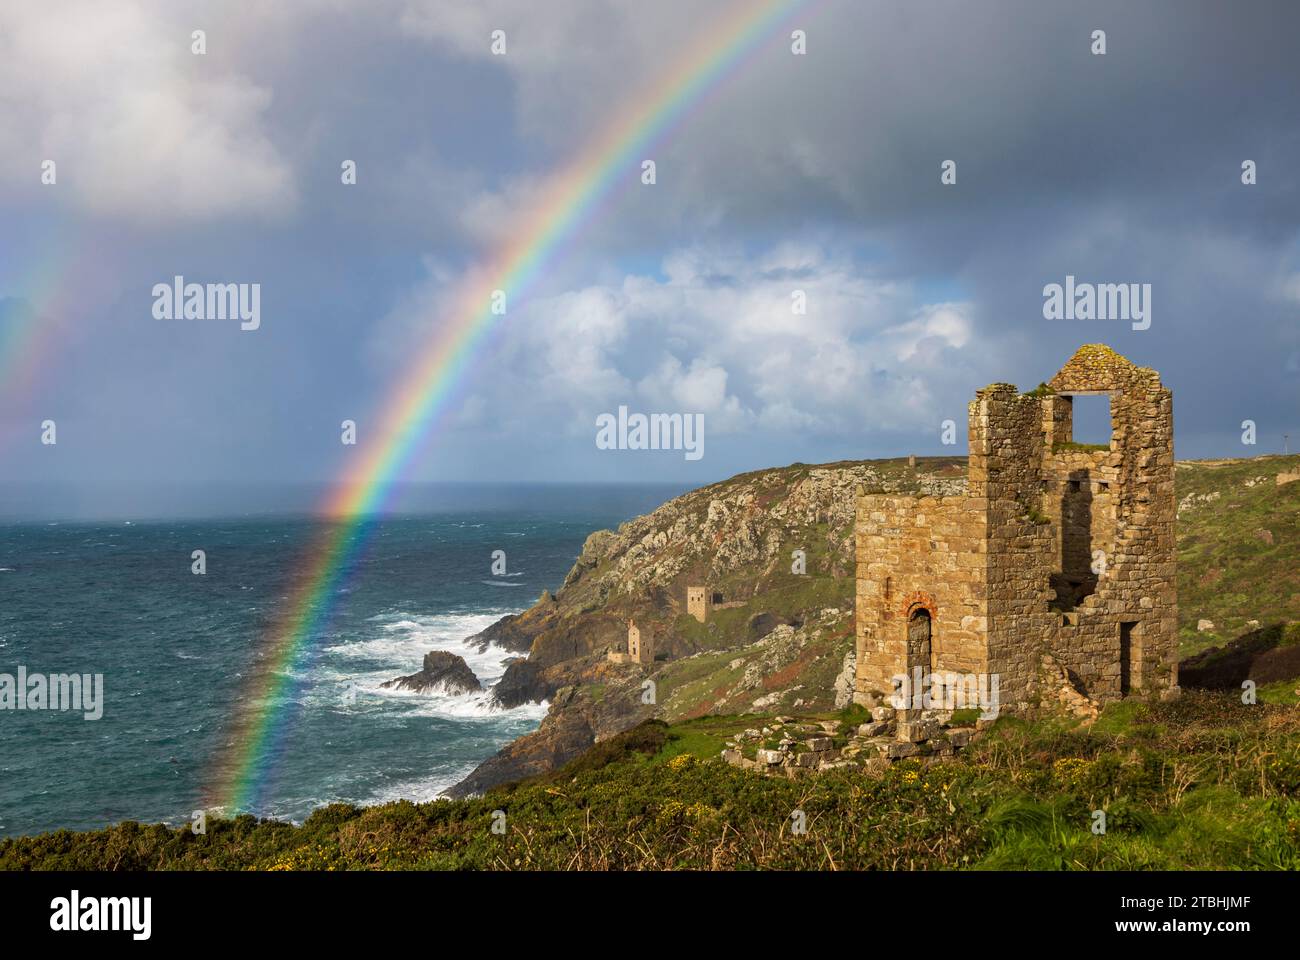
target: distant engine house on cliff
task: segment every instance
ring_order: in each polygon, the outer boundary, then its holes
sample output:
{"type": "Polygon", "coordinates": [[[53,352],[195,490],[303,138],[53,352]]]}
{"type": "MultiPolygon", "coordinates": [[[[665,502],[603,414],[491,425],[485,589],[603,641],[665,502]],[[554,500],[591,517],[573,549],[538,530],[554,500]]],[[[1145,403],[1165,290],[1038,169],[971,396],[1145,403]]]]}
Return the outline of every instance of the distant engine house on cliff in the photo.
{"type": "Polygon", "coordinates": [[[1003,704],[1013,707],[1030,703],[1043,659],[1052,658],[1091,699],[1102,702],[1132,695],[1171,695],[1177,691],[1177,616],[1172,398],[1154,370],[1138,367],[1104,345],[1083,345],[1044,389],[1021,395],[1011,384],[997,383],[978,391],[969,406],[969,462],[966,494],[946,497],[864,494],[856,501],[856,696],[866,703],[894,690],[894,676],[947,672],[999,676],[1003,704]],[[1073,443],[1073,396],[1109,395],[1112,433],[1109,445],[1092,448],[1073,443]]]}
{"type": "Polygon", "coordinates": [[[628,619],[626,651],[610,650],[607,655],[608,660],[615,663],[633,663],[645,665],[653,663],[655,656],[655,631],[653,626],[649,624],[638,625],[634,619],[628,619]]]}
{"type": "Polygon", "coordinates": [[[709,612],[712,607],[712,595],[705,586],[687,586],[687,613],[702,623],[707,621],[709,612]]]}

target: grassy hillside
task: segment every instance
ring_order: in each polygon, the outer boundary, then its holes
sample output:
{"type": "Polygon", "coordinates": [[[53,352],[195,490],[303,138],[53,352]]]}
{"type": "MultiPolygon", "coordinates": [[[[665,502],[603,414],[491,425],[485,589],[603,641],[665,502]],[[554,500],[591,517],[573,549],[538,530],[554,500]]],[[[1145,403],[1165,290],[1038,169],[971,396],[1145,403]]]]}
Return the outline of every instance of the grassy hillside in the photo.
{"type": "Polygon", "coordinates": [[[1257,619],[1262,626],[1300,620],[1300,482],[1276,486],[1276,474],[1300,468],[1300,456],[1217,461],[1181,461],[1177,465],[1179,593],[1181,652],[1185,657],[1249,632],[1248,621],[1257,619]],[[1197,633],[1196,626],[1201,618],[1214,622],[1214,629],[1197,633]]]}
{"type": "Polygon", "coordinates": [[[716,754],[725,734],[758,718],[709,718],[672,727],[653,720],[600,745],[561,771],[475,799],[417,804],[401,802],[363,809],[338,804],[318,810],[301,827],[247,817],[209,822],[207,834],[130,824],[90,833],[63,832],[0,842],[0,868],[11,869],[785,869],[1255,869],[1300,869],[1300,716],[1292,707],[1242,706],[1236,696],[1194,693],[1173,704],[1113,704],[1090,730],[1059,719],[1032,723],[1005,718],[954,761],[927,767],[906,760],[876,776],[839,770],[796,781],[760,777],[722,764],[716,754]],[[1094,810],[1106,811],[1106,833],[1093,834],[1094,810]],[[808,832],[792,833],[792,812],[803,811],[808,832]],[[492,832],[497,810],[505,814],[505,833],[492,832]]]}
{"type": "Polygon", "coordinates": [[[1276,624],[1254,630],[1222,646],[1211,647],[1180,663],[1180,683],[1184,686],[1204,689],[1241,691],[1246,680],[1256,684],[1256,696],[1263,702],[1278,704],[1300,704],[1300,627],[1298,623],[1276,624]]]}

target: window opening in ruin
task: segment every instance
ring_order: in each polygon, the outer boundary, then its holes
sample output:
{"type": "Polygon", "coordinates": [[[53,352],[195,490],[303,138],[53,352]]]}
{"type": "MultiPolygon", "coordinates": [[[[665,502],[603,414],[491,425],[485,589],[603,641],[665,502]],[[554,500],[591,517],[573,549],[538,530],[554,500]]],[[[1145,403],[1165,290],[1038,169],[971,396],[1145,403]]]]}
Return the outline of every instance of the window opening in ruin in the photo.
{"type": "Polygon", "coordinates": [[[1099,569],[1094,565],[1092,530],[1094,507],[1093,483],[1084,469],[1070,479],[1061,496],[1059,516],[1060,556],[1061,568],[1051,576],[1051,584],[1056,596],[1048,606],[1059,611],[1072,611],[1087,597],[1095,593],[1099,579],[1099,569]]]}
{"type": "Polygon", "coordinates": [[[1134,660],[1133,634],[1137,622],[1120,622],[1120,692],[1122,696],[1128,695],[1132,688],[1132,683],[1134,660]]]}
{"type": "Polygon", "coordinates": [[[1070,397],[1072,409],[1072,421],[1071,438],[1073,445],[1087,447],[1108,447],[1112,437],[1111,407],[1109,394],[1075,394],[1070,397]]]}

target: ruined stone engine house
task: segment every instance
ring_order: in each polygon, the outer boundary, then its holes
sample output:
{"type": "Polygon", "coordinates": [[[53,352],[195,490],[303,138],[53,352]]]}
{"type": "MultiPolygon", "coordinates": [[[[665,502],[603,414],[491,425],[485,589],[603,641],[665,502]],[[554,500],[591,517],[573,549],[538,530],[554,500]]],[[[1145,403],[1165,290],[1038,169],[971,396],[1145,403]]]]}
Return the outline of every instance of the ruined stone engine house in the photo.
{"type": "Polygon", "coordinates": [[[969,460],[965,494],[940,497],[864,493],[857,498],[856,699],[870,704],[895,689],[894,676],[944,672],[998,676],[1003,707],[1015,709],[1033,703],[1044,664],[1064,669],[1075,687],[1097,703],[1135,695],[1171,695],[1177,692],[1177,616],[1172,398],[1154,370],[1138,367],[1104,345],[1085,345],[1043,389],[1021,395],[1012,384],[996,383],[978,391],[969,406],[969,460]],[[1108,446],[1087,447],[1073,442],[1073,397],[1102,394],[1110,398],[1111,438],[1108,446]]]}

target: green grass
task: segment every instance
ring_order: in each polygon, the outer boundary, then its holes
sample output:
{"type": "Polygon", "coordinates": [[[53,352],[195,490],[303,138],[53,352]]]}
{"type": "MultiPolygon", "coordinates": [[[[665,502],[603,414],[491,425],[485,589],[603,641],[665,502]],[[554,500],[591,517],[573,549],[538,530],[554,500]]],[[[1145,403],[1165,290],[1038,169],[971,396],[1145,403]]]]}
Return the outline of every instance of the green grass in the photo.
{"type": "Polygon", "coordinates": [[[1088,452],[1105,451],[1110,449],[1110,444],[1099,444],[1079,443],[1071,441],[1058,441],[1053,443],[1052,450],[1053,453],[1068,451],[1088,452]]]}
{"type": "Polygon", "coordinates": [[[760,728],[771,720],[771,716],[757,715],[744,715],[721,717],[707,717],[686,721],[672,726],[669,738],[660,752],[659,757],[665,760],[684,754],[692,756],[699,760],[708,760],[718,757],[728,739],[735,733],[748,727],[760,728]]]}
{"type": "Polygon", "coordinates": [[[1293,678],[1258,686],[1256,690],[1257,697],[1261,702],[1269,704],[1292,705],[1300,704],[1300,696],[1296,692],[1300,685],[1300,678],[1293,678]]]}
{"type": "Polygon", "coordinates": [[[1138,726],[1140,719],[1149,715],[1148,705],[1140,701],[1129,700],[1112,703],[1105,706],[1092,728],[1094,733],[1115,736],[1123,735],[1138,726]]]}
{"type": "MultiPolygon", "coordinates": [[[[785,572],[777,575],[762,583],[759,594],[743,606],[711,610],[705,624],[686,614],[681,614],[673,623],[674,631],[701,650],[730,648],[758,639],[749,635],[749,620],[758,613],[770,613],[779,617],[802,619],[819,610],[829,607],[851,610],[855,583],[852,577],[837,578],[811,575],[797,576],[785,572]]],[[[809,554],[809,570],[813,570],[813,556],[809,554]]],[[[720,592],[729,597],[725,583],[720,592]]]]}
{"type": "Polygon", "coordinates": [[[872,721],[871,713],[864,705],[852,703],[826,719],[835,719],[839,721],[842,729],[853,729],[862,724],[872,721]]]}
{"type": "MultiPolygon", "coordinates": [[[[701,711],[726,714],[751,710],[755,700],[773,692],[762,685],[749,689],[740,689],[747,667],[759,661],[767,652],[755,642],[745,646],[699,655],[670,663],[655,676],[662,715],[673,721],[697,715],[701,711]]],[[[787,700],[804,699],[801,713],[830,706],[834,694],[833,684],[851,640],[844,632],[826,628],[820,637],[809,638],[802,648],[790,648],[787,666],[799,662],[797,683],[787,689],[787,700]]]]}

